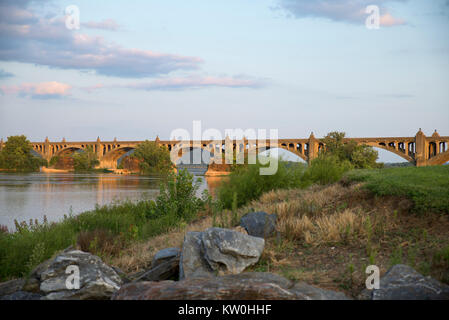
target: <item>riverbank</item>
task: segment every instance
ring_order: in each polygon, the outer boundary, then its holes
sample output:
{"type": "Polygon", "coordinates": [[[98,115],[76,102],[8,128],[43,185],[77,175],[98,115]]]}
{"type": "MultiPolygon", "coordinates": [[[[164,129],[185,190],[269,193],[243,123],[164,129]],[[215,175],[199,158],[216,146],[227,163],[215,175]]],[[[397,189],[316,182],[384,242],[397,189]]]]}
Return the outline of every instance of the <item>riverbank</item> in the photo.
{"type": "MultiPolygon", "coordinates": [[[[271,272],[295,281],[302,281],[321,288],[339,291],[351,297],[356,297],[365,286],[366,275],[365,270],[368,265],[378,265],[382,276],[394,264],[407,264],[422,273],[449,284],[449,212],[417,211],[414,200],[404,195],[383,194],[379,195],[369,190],[369,184],[352,180],[354,176],[368,171],[350,172],[340,182],[324,186],[314,185],[305,189],[298,188],[268,192],[235,212],[225,211],[213,217],[207,216],[190,224],[176,228],[143,242],[135,243],[121,252],[120,256],[111,257],[106,261],[130,274],[148,269],[154,256],[158,251],[167,247],[181,247],[186,231],[202,231],[212,226],[235,227],[242,216],[248,212],[259,211],[277,214],[277,236],[266,239],[265,248],[261,258],[258,263],[246,271],[271,272]]],[[[403,189],[416,187],[412,182],[414,178],[406,171],[394,173],[401,175],[403,189]]],[[[386,184],[394,181],[387,172],[379,171],[372,176],[386,184]]],[[[447,173],[446,169],[432,168],[433,180],[438,181],[439,174],[447,173]]],[[[449,191],[449,187],[443,187],[436,182],[435,188],[449,191]]],[[[426,181],[419,187],[431,189],[426,181]]]]}
{"type": "MultiPolygon", "coordinates": [[[[414,172],[396,168],[391,172],[383,170],[361,170],[350,172],[338,182],[325,185],[314,185],[266,192],[238,209],[226,210],[215,210],[212,202],[204,202],[205,207],[199,207],[183,218],[175,214],[155,215],[155,202],[122,203],[98,208],[75,217],[68,217],[63,222],[38,226],[25,226],[18,235],[0,234],[0,259],[1,281],[25,275],[35,265],[70,245],[100,256],[105,262],[129,274],[148,269],[157,250],[169,247],[180,247],[186,231],[202,231],[209,227],[216,226],[232,228],[238,225],[240,217],[251,211],[261,211],[277,214],[277,236],[267,239],[261,260],[247,271],[266,271],[278,274],[293,280],[301,280],[320,287],[341,291],[352,297],[364,286],[366,265],[376,264],[383,274],[392,264],[404,263],[443,282],[449,283],[449,213],[444,209],[449,197],[440,199],[442,211],[429,210],[430,206],[415,205],[433,201],[427,196],[435,190],[448,194],[449,188],[444,179],[448,174],[449,167],[434,167],[414,172]],[[386,186],[401,180],[402,194],[387,191],[380,193],[370,189],[370,181],[376,181],[377,186],[386,186]],[[429,178],[416,183],[415,178],[424,172],[429,178]],[[415,192],[417,187],[428,192],[415,192]],[[360,181],[360,175],[364,176],[365,181],[360,181]]],[[[170,205],[163,205],[159,212],[169,212],[170,205]]],[[[165,198],[166,203],[170,202],[171,196],[165,198]]],[[[183,199],[196,199],[189,196],[183,199]]],[[[399,190],[395,188],[381,190],[399,190]]]]}

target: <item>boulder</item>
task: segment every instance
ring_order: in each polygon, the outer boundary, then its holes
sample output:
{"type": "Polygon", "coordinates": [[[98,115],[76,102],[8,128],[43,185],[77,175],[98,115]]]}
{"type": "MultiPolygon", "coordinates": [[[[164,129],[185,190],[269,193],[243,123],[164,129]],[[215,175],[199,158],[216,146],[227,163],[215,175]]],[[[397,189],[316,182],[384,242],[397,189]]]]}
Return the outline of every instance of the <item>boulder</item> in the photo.
{"type": "Polygon", "coordinates": [[[222,274],[239,274],[249,266],[257,263],[263,251],[265,243],[264,239],[257,237],[250,236],[234,230],[219,228],[209,228],[204,231],[201,238],[204,257],[212,269],[222,274]]]}
{"type": "Polygon", "coordinates": [[[370,290],[366,289],[359,295],[358,299],[379,300],[449,300],[449,286],[439,282],[429,276],[425,277],[412,268],[406,265],[398,264],[390,268],[380,280],[379,289],[370,290]]]}
{"type": "Polygon", "coordinates": [[[203,257],[202,250],[202,232],[188,232],[185,236],[180,258],[179,269],[179,279],[181,280],[186,278],[199,277],[210,277],[215,275],[213,271],[207,262],[203,257]]]}
{"type": "Polygon", "coordinates": [[[0,297],[6,296],[18,291],[21,291],[24,286],[26,281],[23,279],[16,279],[12,280],[0,283],[0,297]]]}
{"type": "Polygon", "coordinates": [[[91,254],[77,250],[65,250],[54,258],[46,261],[37,267],[33,271],[28,282],[34,284],[39,283],[39,293],[43,295],[43,299],[109,299],[113,293],[119,289],[122,284],[122,280],[118,274],[109,266],[103,263],[100,258],[91,254]],[[74,273],[66,273],[66,268],[73,265],[79,267],[79,289],[68,289],[66,286],[66,280],[74,273]]]}
{"type": "Polygon", "coordinates": [[[344,294],[340,292],[329,290],[324,289],[312,286],[307,284],[303,282],[300,282],[296,284],[289,290],[296,295],[298,299],[303,300],[352,300],[344,294]]]}
{"type": "Polygon", "coordinates": [[[39,300],[43,297],[39,294],[30,292],[22,291],[16,291],[18,292],[11,293],[11,294],[0,297],[0,300],[39,300]]]}
{"type": "Polygon", "coordinates": [[[247,231],[249,235],[257,237],[265,238],[269,237],[275,233],[276,225],[277,215],[273,214],[269,214],[265,212],[252,212],[243,216],[240,221],[240,225],[247,231]]]}
{"type": "Polygon", "coordinates": [[[179,270],[180,256],[175,256],[170,259],[162,262],[158,262],[156,265],[133,280],[134,282],[139,281],[158,281],[170,279],[174,278],[177,280],[179,276],[179,270]]]}
{"type": "Polygon", "coordinates": [[[140,282],[125,285],[112,296],[113,300],[212,300],[285,300],[324,299],[328,298],[333,299],[334,297],[343,298],[344,295],[324,290],[326,293],[319,293],[323,289],[316,288],[312,290],[313,287],[295,287],[292,282],[280,276],[269,273],[251,273],[253,272],[209,278],[190,278],[182,281],[140,282]],[[301,292],[307,290],[308,294],[301,292]]]}
{"type": "Polygon", "coordinates": [[[179,257],[181,254],[181,250],[178,248],[166,248],[157,252],[155,256],[153,258],[151,267],[153,268],[157,266],[162,263],[172,259],[173,258],[179,257]]]}

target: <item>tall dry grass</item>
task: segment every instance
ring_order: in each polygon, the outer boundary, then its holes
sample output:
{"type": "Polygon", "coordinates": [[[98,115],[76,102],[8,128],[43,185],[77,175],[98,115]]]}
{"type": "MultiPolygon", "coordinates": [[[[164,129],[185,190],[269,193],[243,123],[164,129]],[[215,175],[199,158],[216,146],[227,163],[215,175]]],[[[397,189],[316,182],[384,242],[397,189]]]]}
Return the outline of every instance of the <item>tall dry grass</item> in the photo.
{"type": "Polygon", "coordinates": [[[264,194],[259,200],[251,202],[248,206],[238,211],[240,216],[252,210],[278,214],[277,228],[283,238],[303,242],[310,245],[316,245],[345,242],[370,240],[376,230],[384,230],[394,225],[394,220],[388,211],[375,213],[368,207],[358,203],[357,198],[364,198],[366,191],[362,190],[359,185],[345,187],[339,184],[325,186],[313,186],[305,190],[297,189],[272,191],[264,194]]]}

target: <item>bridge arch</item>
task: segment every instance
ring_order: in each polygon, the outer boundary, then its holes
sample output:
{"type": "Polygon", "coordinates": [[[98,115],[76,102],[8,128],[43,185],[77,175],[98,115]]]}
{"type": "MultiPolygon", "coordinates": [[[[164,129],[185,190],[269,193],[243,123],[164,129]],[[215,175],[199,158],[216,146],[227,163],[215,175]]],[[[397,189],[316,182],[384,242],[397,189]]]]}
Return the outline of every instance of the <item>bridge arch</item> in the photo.
{"type": "Polygon", "coordinates": [[[256,148],[256,154],[258,154],[267,151],[271,149],[276,149],[276,148],[285,150],[292,154],[296,155],[297,156],[306,162],[308,161],[308,159],[307,155],[301,152],[294,148],[289,148],[288,145],[280,144],[282,145],[280,145],[276,147],[264,146],[266,147],[260,147],[256,148]]]}
{"type": "MultiPolygon", "coordinates": [[[[414,155],[414,151],[409,150],[411,149],[406,150],[404,144],[404,149],[396,148],[396,145],[392,142],[388,143],[382,142],[366,142],[364,143],[358,143],[358,145],[366,145],[385,150],[395,154],[409,162],[414,164],[415,162],[414,158],[410,155],[414,155]]],[[[400,143],[401,145],[402,147],[402,143],[400,143]]]]}
{"type": "Polygon", "coordinates": [[[449,162],[449,150],[446,151],[441,153],[440,153],[430,158],[427,162],[428,165],[442,165],[448,162],[449,162]]]}
{"type": "Polygon", "coordinates": [[[68,146],[70,147],[67,147],[60,149],[54,153],[53,152],[53,156],[63,156],[70,155],[76,152],[80,151],[84,151],[84,149],[80,147],[72,146],[68,146]]]}
{"type": "Polygon", "coordinates": [[[112,150],[107,152],[106,152],[100,160],[100,167],[105,168],[113,169],[117,169],[118,165],[118,161],[122,156],[131,151],[136,149],[136,147],[132,146],[125,146],[123,147],[118,147],[114,149],[113,147],[106,149],[107,150],[112,150]]]}

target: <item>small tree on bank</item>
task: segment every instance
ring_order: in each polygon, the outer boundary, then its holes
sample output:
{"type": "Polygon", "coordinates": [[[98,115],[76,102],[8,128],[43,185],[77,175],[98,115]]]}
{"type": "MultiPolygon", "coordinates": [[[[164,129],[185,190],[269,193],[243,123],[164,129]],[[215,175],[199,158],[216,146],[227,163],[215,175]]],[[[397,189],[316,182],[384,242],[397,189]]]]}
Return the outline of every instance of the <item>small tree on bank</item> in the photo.
{"type": "Polygon", "coordinates": [[[377,168],[382,167],[382,164],[376,162],[378,158],[378,152],[373,147],[366,145],[359,145],[353,140],[346,142],[344,141],[345,133],[335,131],[327,134],[323,141],[325,145],[325,150],[323,153],[324,156],[334,156],[341,162],[349,161],[353,167],[358,169],[369,168],[377,168]]]}
{"type": "Polygon", "coordinates": [[[72,155],[72,156],[74,163],[74,167],[75,171],[90,171],[94,169],[99,163],[96,153],[93,150],[92,146],[87,146],[85,150],[81,152],[77,152],[72,155]]]}
{"type": "Polygon", "coordinates": [[[142,143],[138,145],[134,152],[130,157],[140,160],[139,166],[141,174],[167,174],[172,171],[174,166],[170,158],[170,153],[168,149],[162,146],[160,146],[155,142],[146,140],[142,143]]]}
{"type": "Polygon", "coordinates": [[[23,134],[19,136],[12,136],[8,137],[4,147],[0,153],[0,168],[11,170],[22,171],[38,171],[40,166],[46,165],[47,161],[41,158],[36,157],[32,153],[32,148],[31,144],[23,134]]]}

